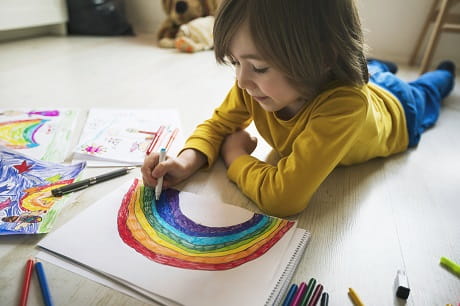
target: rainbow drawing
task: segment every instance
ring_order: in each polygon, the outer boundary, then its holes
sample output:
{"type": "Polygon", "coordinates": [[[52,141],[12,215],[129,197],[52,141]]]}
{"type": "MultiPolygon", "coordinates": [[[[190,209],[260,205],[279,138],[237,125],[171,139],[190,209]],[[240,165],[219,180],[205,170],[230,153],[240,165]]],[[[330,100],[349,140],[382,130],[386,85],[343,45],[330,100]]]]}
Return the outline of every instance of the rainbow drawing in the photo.
{"type": "Polygon", "coordinates": [[[163,192],[159,201],[155,201],[153,188],[145,187],[136,179],[124,197],[118,213],[118,231],[122,240],[139,253],[153,261],[166,265],[187,269],[198,270],[228,270],[260,257],[279,241],[295,222],[255,213],[246,221],[242,223],[223,227],[212,227],[198,224],[183,214],[179,205],[179,190],[169,189],[163,192]]]}
{"type": "Polygon", "coordinates": [[[55,204],[56,198],[49,195],[52,189],[58,188],[66,185],[72,183],[75,179],[70,179],[53,183],[48,185],[38,186],[31,187],[24,190],[23,189],[24,195],[20,200],[19,204],[20,208],[24,211],[42,211],[46,212],[55,204]]]}
{"type": "Polygon", "coordinates": [[[44,123],[49,120],[43,119],[26,119],[24,120],[19,120],[3,122],[0,122],[0,143],[8,147],[16,149],[22,149],[35,147],[39,145],[35,140],[35,135],[36,133],[44,123]]]}

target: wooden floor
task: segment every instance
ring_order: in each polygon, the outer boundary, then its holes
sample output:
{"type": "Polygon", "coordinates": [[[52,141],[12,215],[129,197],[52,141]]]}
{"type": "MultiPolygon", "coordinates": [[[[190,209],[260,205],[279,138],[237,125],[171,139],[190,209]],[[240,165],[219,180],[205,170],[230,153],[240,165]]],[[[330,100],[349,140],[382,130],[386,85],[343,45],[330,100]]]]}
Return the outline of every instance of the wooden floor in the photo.
{"type": "MultiPolygon", "coordinates": [[[[354,287],[366,305],[458,305],[460,301],[460,279],[439,265],[440,256],[445,256],[460,263],[460,85],[457,78],[456,88],[450,97],[445,100],[438,124],[425,133],[418,148],[386,159],[377,159],[363,164],[336,169],[318,190],[307,209],[296,217],[301,227],[312,232],[312,239],[294,278],[294,282],[308,281],[312,277],[316,278],[330,295],[330,305],[352,305],[347,293],[349,287],[354,287]],[[407,301],[396,299],[393,288],[397,269],[405,269],[412,290],[407,301]]],[[[212,110],[222,101],[235,78],[229,68],[216,65],[212,52],[202,52],[191,55],[156,48],[151,36],[115,38],[73,37],[46,37],[0,43],[0,108],[29,107],[78,107],[86,110],[92,107],[177,108],[180,112],[185,136],[189,134],[195,126],[210,115],[212,110]]],[[[143,305],[139,301],[58,267],[50,266],[48,270],[50,286],[56,305],[143,305]]],[[[25,260],[38,252],[35,246],[41,237],[36,236],[18,237],[0,237],[0,305],[14,305],[18,299],[25,260]]],[[[185,190],[220,199],[226,202],[258,211],[256,207],[227,180],[223,164],[219,161],[211,171],[199,173],[180,187],[185,190]]],[[[100,194],[108,191],[125,179],[120,178],[105,184],[99,184],[82,192],[77,201],[60,215],[56,228],[61,225],[94,202],[100,194]]],[[[398,75],[409,81],[417,76],[417,69],[401,66],[398,75]]],[[[32,286],[29,305],[40,305],[41,301],[39,290],[32,286]]],[[[263,158],[268,154],[267,147],[261,143],[255,155],[263,158]]],[[[74,142],[80,130],[76,130],[74,142]]]]}

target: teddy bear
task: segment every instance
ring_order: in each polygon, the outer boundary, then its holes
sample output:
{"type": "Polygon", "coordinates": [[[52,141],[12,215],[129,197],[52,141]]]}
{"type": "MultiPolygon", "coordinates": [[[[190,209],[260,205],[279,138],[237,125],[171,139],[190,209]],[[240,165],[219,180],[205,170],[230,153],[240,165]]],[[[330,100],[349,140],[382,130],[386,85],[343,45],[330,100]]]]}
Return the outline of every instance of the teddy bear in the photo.
{"type": "Polygon", "coordinates": [[[162,6],[167,18],[163,22],[157,34],[158,41],[158,45],[163,48],[175,48],[182,52],[187,52],[191,53],[199,51],[208,50],[213,48],[213,38],[212,34],[214,22],[214,18],[218,5],[219,0],[162,0],[162,6]]]}

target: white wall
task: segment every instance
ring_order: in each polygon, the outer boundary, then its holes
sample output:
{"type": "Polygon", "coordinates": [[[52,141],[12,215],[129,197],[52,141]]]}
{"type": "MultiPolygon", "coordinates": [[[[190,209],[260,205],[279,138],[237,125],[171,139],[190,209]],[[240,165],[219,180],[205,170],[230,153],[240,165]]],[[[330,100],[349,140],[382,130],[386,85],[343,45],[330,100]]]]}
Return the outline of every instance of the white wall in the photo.
{"type": "MultiPolygon", "coordinates": [[[[432,4],[432,0],[388,0],[384,1],[376,0],[359,0],[358,4],[363,25],[365,29],[366,42],[370,48],[370,52],[372,56],[389,59],[401,63],[407,63],[422,29],[424,23],[432,4]]],[[[454,61],[460,66],[460,33],[442,33],[433,58],[433,66],[443,59],[450,59],[454,61]]],[[[460,4],[453,8],[455,13],[460,12],[460,4]]],[[[421,54],[425,45],[423,43],[422,48],[417,59],[421,60],[421,54]]],[[[426,36],[427,38],[431,32],[432,27],[430,27],[426,36]]]]}
{"type": "Polygon", "coordinates": [[[26,27],[31,27],[58,24],[64,24],[67,20],[67,12],[65,0],[0,0],[0,31],[9,30],[14,30],[26,27]]]}
{"type": "Polygon", "coordinates": [[[160,0],[125,0],[125,3],[127,16],[134,29],[136,33],[155,33],[161,23],[166,17],[163,11],[160,0]]]}
{"type": "MultiPolygon", "coordinates": [[[[370,55],[398,62],[402,64],[407,63],[414,47],[433,0],[358,0],[358,5],[365,30],[366,41],[370,49],[370,55]]],[[[131,22],[138,33],[154,33],[165,16],[161,8],[160,0],[126,0],[128,16],[131,22]]],[[[460,67],[460,34],[450,33],[443,33],[438,46],[434,55],[433,63],[435,64],[442,59],[453,59],[460,67]]],[[[460,4],[455,8],[455,12],[460,11],[460,4]]]]}

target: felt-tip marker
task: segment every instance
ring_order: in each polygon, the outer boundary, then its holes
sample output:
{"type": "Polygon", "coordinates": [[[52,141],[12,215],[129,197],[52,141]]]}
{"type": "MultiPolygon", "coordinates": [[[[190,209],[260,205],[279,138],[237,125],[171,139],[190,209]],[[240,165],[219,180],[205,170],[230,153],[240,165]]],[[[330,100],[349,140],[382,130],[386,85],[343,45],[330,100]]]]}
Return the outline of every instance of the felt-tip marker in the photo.
{"type": "MultiPolygon", "coordinates": [[[[161,194],[163,183],[163,176],[162,176],[158,178],[157,184],[155,188],[155,197],[158,202],[159,199],[161,194]]],[[[163,148],[160,150],[159,159],[159,163],[165,161],[166,157],[166,150],[167,149],[163,148]]]]}

